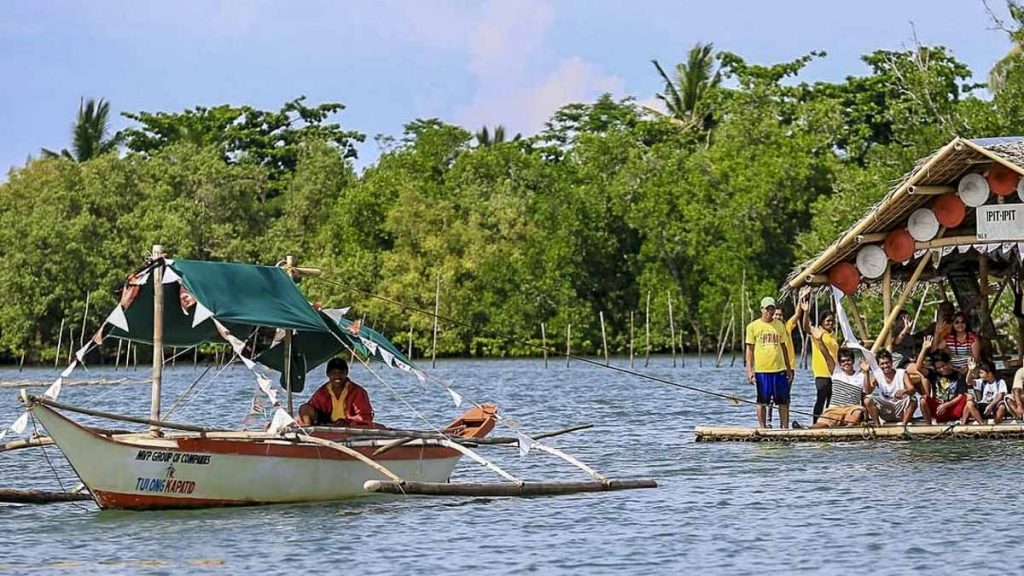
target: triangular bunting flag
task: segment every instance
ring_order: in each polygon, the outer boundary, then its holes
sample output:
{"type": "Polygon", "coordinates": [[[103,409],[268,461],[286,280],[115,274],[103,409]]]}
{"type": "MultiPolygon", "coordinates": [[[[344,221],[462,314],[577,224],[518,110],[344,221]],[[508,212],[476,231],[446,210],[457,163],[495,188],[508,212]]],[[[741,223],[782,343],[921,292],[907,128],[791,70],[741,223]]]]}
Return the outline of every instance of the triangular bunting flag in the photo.
{"type": "Polygon", "coordinates": [[[61,391],[62,387],[63,378],[57,378],[48,388],[44,393],[44,395],[49,397],[54,400],[57,400],[61,391]]]}
{"type": "Polygon", "coordinates": [[[61,372],[60,376],[63,378],[69,378],[77,365],[77,360],[73,360],[67,367],[64,371],[61,372]]]}
{"type": "Polygon", "coordinates": [[[952,253],[955,248],[955,246],[945,246],[947,247],[942,247],[940,253],[942,257],[944,257],[952,253]]]}
{"type": "Polygon", "coordinates": [[[927,249],[922,249],[920,250],[916,250],[914,253],[914,257],[915,259],[919,258],[924,255],[927,251],[927,249]]]}
{"type": "Polygon", "coordinates": [[[447,388],[447,390],[451,396],[456,408],[458,408],[462,405],[463,397],[455,390],[451,388],[447,388]]]}
{"type": "Polygon", "coordinates": [[[958,245],[957,248],[958,252],[962,254],[967,252],[971,249],[972,245],[958,245]]]}
{"type": "Polygon", "coordinates": [[[284,410],[278,407],[275,411],[270,427],[268,428],[268,432],[272,434],[276,434],[285,429],[289,426],[295,423],[294,419],[284,410]]]}
{"type": "Polygon", "coordinates": [[[171,267],[165,267],[162,278],[162,284],[167,284],[176,283],[180,282],[180,277],[171,267]]]}
{"type": "Polygon", "coordinates": [[[205,307],[202,303],[197,301],[195,309],[195,315],[193,319],[192,326],[194,328],[214,315],[214,313],[205,307]]]}
{"type": "Polygon", "coordinates": [[[986,245],[982,244],[973,244],[972,247],[974,250],[980,253],[986,253],[987,249],[986,245]]]}
{"type": "Polygon", "coordinates": [[[1011,242],[1005,242],[1001,244],[1001,250],[1004,255],[1009,253],[1013,248],[1015,243],[1011,242]]]}
{"type": "Polygon", "coordinates": [[[127,319],[121,306],[118,303],[106,319],[105,322],[110,324],[120,329],[125,332],[129,331],[127,319]]]}
{"type": "Polygon", "coordinates": [[[19,435],[23,434],[26,428],[28,420],[29,413],[25,412],[10,426],[10,430],[19,435]]]}
{"type": "Polygon", "coordinates": [[[75,352],[75,356],[79,362],[84,362],[85,355],[89,350],[92,346],[92,341],[90,340],[87,344],[83,345],[80,349],[75,352]]]}
{"type": "Polygon", "coordinates": [[[393,366],[394,355],[387,351],[382,348],[378,350],[383,361],[389,366],[393,366]]]}

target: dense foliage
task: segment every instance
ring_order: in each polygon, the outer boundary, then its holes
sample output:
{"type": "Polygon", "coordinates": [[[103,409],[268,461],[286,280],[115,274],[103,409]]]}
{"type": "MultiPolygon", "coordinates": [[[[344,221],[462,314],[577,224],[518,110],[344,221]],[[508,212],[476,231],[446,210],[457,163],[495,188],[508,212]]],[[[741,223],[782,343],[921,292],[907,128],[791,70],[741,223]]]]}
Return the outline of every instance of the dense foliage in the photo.
{"type": "Polygon", "coordinates": [[[602,338],[598,317],[603,312],[613,349],[628,347],[632,316],[639,349],[649,297],[654,349],[669,348],[668,305],[673,305],[675,328],[691,347],[701,333],[707,350],[728,314],[742,318],[752,298],[775,292],[791,266],[817,252],[860,215],[916,160],[957,135],[968,137],[1024,133],[1024,72],[1011,55],[999,67],[999,89],[991,95],[971,83],[972,71],[940,46],[865,55],[871,73],[836,83],[809,83],[800,79],[804,66],[821,53],[774,65],[757,65],[699,44],[672,76],[655,63],[663,82],[667,114],[648,109],[632,98],[570,104],[555,112],[540,135],[505,139],[503,127],[492,137],[433,119],[412,120],[375,163],[358,173],[352,166],[359,135],[332,121],[343,107],[335,103],[307,106],[301,97],[272,112],[237,106],[124,114],[138,124],[113,138],[123,149],[94,156],[51,155],[11,171],[0,192],[0,352],[51,359],[62,318],[81,319],[88,293],[94,316],[114,305],[113,289],[154,243],[165,244],[176,257],[273,263],[289,254],[324,270],[326,279],[302,282],[311,300],[348,307],[404,346],[411,330],[417,356],[430,345],[432,318],[370,296],[375,295],[430,310],[439,287],[441,315],[460,321],[441,325],[439,353],[451,355],[535,354],[524,342],[539,342],[542,322],[550,344],[562,345],[570,323],[576,352],[597,353],[602,338]]]}

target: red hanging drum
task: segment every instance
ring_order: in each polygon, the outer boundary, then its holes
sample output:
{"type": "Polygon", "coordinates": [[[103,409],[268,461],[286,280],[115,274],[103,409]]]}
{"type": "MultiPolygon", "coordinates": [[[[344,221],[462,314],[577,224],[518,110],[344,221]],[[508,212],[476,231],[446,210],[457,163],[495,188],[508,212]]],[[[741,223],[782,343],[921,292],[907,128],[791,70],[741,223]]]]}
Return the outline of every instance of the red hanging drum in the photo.
{"type": "Polygon", "coordinates": [[[966,207],[963,201],[954,193],[950,193],[938,197],[933,204],[932,209],[939,223],[948,229],[954,228],[960,225],[964,220],[966,213],[966,207]]]}
{"type": "Polygon", "coordinates": [[[886,237],[883,245],[886,255],[892,260],[896,262],[904,262],[910,260],[913,256],[915,249],[915,241],[906,228],[898,228],[889,232],[886,237]]]}
{"type": "Polygon", "coordinates": [[[1020,179],[1020,175],[1015,171],[1001,164],[994,164],[986,176],[988,182],[992,192],[1001,196],[1006,196],[1016,191],[1017,185],[1020,179]]]}
{"type": "Polygon", "coordinates": [[[829,271],[828,276],[830,284],[838,288],[846,295],[850,295],[855,292],[860,281],[860,274],[855,266],[849,262],[840,262],[833,266],[829,271]]]}

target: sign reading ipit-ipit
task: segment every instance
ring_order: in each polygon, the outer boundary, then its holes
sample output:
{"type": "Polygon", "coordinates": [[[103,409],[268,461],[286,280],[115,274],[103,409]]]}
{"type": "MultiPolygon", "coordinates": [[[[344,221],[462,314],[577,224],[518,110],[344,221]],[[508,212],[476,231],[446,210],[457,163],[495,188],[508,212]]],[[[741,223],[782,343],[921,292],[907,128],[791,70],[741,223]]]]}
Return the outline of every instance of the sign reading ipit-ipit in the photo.
{"type": "Polygon", "coordinates": [[[1006,204],[1002,205],[992,205],[980,206],[976,209],[977,237],[979,241],[1024,241],[1024,204],[1006,204]]]}

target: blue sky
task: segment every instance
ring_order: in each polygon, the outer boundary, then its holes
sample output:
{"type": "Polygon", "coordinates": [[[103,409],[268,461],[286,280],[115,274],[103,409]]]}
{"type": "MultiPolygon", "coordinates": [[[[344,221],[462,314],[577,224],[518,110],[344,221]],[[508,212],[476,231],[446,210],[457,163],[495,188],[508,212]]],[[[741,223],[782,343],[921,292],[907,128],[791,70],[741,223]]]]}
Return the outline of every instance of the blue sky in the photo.
{"type": "MultiPolygon", "coordinates": [[[[804,74],[808,80],[837,80],[867,71],[858,57],[877,48],[899,49],[914,46],[914,32],[921,43],[946,45],[981,78],[1011,45],[1003,32],[994,30],[981,0],[865,0],[838,2],[802,0],[696,2],[583,0],[464,1],[456,0],[351,2],[230,0],[156,2],[114,1],[6,0],[0,10],[0,74],[3,105],[0,109],[0,174],[44,148],[66,148],[79,96],[106,98],[114,111],[176,111],[199,105],[248,104],[270,110],[303,93],[313,102],[338,101],[349,107],[336,118],[346,127],[369,134],[361,150],[363,164],[377,156],[373,134],[399,135],[403,124],[417,117],[436,117],[474,129],[483,124],[504,124],[513,132],[534,133],[559,104],[590,100],[605,91],[649,101],[661,88],[650,61],[654,57],[666,66],[682,60],[694,42],[710,42],[759,63],[790,60],[812,50],[826,50],[828,58],[814,62],[804,74]]],[[[1002,0],[989,0],[995,10],[1006,13],[1002,0]]],[[[117,116],[112,128],[123,128],[128,122],[117,116]]]]}

